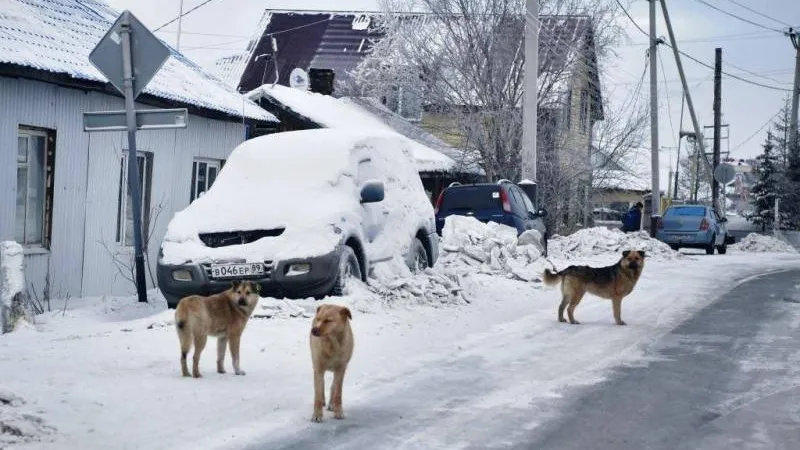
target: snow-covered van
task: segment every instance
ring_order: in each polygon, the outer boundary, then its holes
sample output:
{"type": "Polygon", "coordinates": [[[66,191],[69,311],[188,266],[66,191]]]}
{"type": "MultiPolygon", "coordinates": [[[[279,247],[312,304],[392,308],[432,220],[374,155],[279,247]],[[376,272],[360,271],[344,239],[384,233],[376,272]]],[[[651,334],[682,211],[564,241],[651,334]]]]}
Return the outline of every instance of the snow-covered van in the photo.
{"type": "Polygon", "coordinates": [[[157,271],[158,284],[170,307],[174,308],[181,297],[194,294],[207,295],[227,289],[232,279],[251,279],[261,284],[264,295],[298,298],[345,294],[352,279],[366,280],[371,265],[401,256],[413,271],[433,266],[439,254],[433,208],[425,193],[412,156],[416,143],[397,134],[330,129],[316,129],[272,134],[248,140],[235,148],[211,188],[172,218],[160,248],[157,271]]]}

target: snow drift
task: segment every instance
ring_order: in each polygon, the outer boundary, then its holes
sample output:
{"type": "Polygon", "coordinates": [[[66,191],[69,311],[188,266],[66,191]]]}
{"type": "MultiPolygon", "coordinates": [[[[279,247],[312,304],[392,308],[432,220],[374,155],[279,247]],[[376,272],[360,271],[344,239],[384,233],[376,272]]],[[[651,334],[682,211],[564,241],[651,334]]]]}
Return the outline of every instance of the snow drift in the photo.
{"type": "Polygon", "coordinates": [[[561,257],[565,259],[575,259],[588,258],[600,255],[620,253],[625,250],[644,250],[648,259],[661,260],[669,260],[677,258],[680,254],[672,249],[666,244],[656,239],[651,238],[645,230],[633,233],[625,233],[616,229],[609,229],[602,227],[595,227],[580,230],[568,236],[555,236],[550,239],[548,246],[551,255],[561,257]]]}
{"type": "Polygon", "coordinates": [[[761,253],[771,252],[790,253],[798,253],[792,246],[785,242],[772,236],[768,236],[755,233],[750,233],[740,241],[731,246],[731,250],[740,252],[761,253]]]}

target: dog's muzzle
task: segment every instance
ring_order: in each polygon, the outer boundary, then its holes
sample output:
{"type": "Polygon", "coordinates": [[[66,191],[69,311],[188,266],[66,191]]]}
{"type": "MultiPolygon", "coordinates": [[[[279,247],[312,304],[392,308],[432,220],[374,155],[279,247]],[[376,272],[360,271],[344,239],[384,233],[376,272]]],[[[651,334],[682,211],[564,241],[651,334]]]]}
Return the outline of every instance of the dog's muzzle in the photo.
{"type": "Polygon", "coordinates": [[[629,268],[633,270],[638,270],[639,266],[638,263],[634,262],[630,262],[629,264],[629,268]]]}
{"type": "Polygon", "coordinates": [[[316,337],[319,337],[320,335],[320,329],[316,327],[315,327],[311,329],[311,334],[316,337]]]}
{"type": "Polygon", "coordinates": [[[247,306],[247,299],[245,298],[240,298],[238,301],[238,305],[243,307],[247,306]]]}

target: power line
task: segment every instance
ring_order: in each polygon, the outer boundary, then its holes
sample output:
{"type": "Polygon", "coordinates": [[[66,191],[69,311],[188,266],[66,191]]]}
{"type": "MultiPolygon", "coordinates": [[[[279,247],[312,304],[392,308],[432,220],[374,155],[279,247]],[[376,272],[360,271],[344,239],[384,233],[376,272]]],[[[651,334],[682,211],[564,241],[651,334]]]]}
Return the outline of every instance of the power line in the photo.
{"type": "Polygon", "coordinates": [[[186,16],[196,10],[209,3],[214,0],[206,0],[201,3],[175,18],[165,23],[152,31],[156,32],[169,25],[175,22],[181,18],[186,16]]]}
{"type": "MultiPolygon", "coordinates": [[[[723,70],[722,73],[730,77],[750,84],[769,89],[789,92],[793,91],[790,89],[763,84],[758,82],[747,79],[727,72],[723,70]]],[[[633,18],[619,0],[615,0],[617,4],[628,18],[640,32],[649,37],[649,33],[644,30],[633,18]]],[[[679,54],[703,66],[713,70],[714,68],[710,64],[706,63],[683,51],[678,50],[679,54]]],[[[661,42],[669,48],[673,48],[671,44],[670,44],[665,41],[661,42]]],[[[704,0],[696,0],[702,2],[704,0]]]]}
{"type": "Polygon", "coordinates": [[[761,28],[783,34],[781,30],[774,28],[755,22],[732,13],[718,7],[709,3],[704,0],[695,0],[698,2],[721,13],[737,19],[747,23],[761,28]]]}
{"type": "Polygon", "coordinates": [[[734,152],[749,142],[773,121],[782,111],[779,111],[768,119],[764,124],[747,138],[743,141],[735,146],[734,148],[730,150],[730,154],[734,152]]]}
{"type": "Polygon", "coordinates": [[[735,0],[726,0],[742,8],[758,15],[769,20],[771,20],[787,27],[791,27],[791,25],[778,19],[776,19],[746,5],[742,4],[735,0]]]}
{"type": "MultiPolygon", "coordinates": [[[[751,33],[747,33],[729,34],[710,36],[692,39],[684,39],[678,40],[680,44],[702,43],[711,42],[732,41],[749,40],[747,41],[757,40],[776,39],[783,38],[774,33],[760,32],[755,32],[751,33]]],[[[649,45],[649,42],[631,42],[633,43],[620,44],[624,46],[644,46],[649,45]]]]}

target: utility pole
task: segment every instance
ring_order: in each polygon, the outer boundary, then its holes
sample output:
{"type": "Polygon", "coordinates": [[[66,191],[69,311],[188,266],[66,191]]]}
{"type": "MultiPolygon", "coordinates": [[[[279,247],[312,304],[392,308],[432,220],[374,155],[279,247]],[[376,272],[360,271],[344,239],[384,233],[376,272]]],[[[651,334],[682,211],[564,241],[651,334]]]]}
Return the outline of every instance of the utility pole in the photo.
{"type": "Polygon", "coordinates": [[[800,103],[800,33],[797,31],[790,28],[787,34],[789,37],[796,51],[795,73],[792,97],[792,101],[790,125],[790,154],[796,151],[798,143],[798,103],[800,103]]]}
{"type": "Polygon", "coordinates": [[[658,108],[657,87],[657,46],[659,42],[656,32],[656,0],[649,0],[649,18],[650,22],[649,31],[650,38],[649,57],[650,87],[651,151],[651,207],[650,230],[651,237],[655,235],[656,223],[656,216],[660,216],[661,212],[659,170],[658,108]]]}
{"type": "Polygon", "coordinates": [[[702,155],[702,160],[708,170],[709,175],[713,177],[713,171],[706,156],[704,140],[693,103],[683,67],[680,57],[679,51],[665,1],[661,0],[662,10],[669,37],[672,50],[676,61],[676,65],[679,73],[686,102],[690,115],[695,134],[695,144],[700,155],[702,155]]]}
{"type": "MultiPolygon", "coordinates": [[[[720,163],[720,152],[721,96],[721,79],[722,57],[722,48],[715,48],[715,55],[714,84],[714,98],[713,103],[714,125],[713,158],[712,175],[720,163]]],[[[719,182],[712,176],[712,204],[714,209],[720,214],[725,210],[720,210],[719,205],[719,182]]]]}
{"type": "Polygon", "coordinates": [[[522,153],[521,157],[522,169],[521,174],[523,179],[527,179],[535,183],[537,179],[537,121],[538,85],[537,81],[539,60],[538,61],[539,0],[526,0],[526,18],[524,28],[525,37],[524,46],[525,67],[524,78],[522,153]]]}
{"type": "Polygon", "coordinates": [[[176,49],[179,53],[180,51],[180,46],[181,30],[182,26],[183,8],[183,0],[179,0],[179,7],[178,26],[176,42],[176,49]]]}

